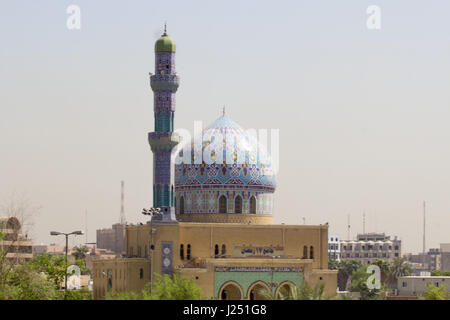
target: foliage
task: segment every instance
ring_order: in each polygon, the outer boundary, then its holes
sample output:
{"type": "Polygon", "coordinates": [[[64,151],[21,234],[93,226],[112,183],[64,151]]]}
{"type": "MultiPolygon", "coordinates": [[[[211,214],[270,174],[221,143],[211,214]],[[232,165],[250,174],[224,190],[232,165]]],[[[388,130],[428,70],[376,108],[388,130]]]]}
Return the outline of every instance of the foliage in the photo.
{"type": "Polygon", "coordinates": [[[140,293],[130,292],[113,292],[107,293],[105,299],[108,300],[201,300],[205,298],[201,289],[192,279],[183,277],[176,274],[171,275],[173,276],[154,274],[155,280],[151,294],[150,284],[149,282],[140,293]]]}
{"type": "Polygon", "coordinates": [[[328,269],[331,270],[338,270],[339,268],[339,263],[336,259],[330,258],[329,257],[328,264],[328,269]]]}
{"type": "MultiPolygon", "coordinates": [[[[29,261],[15,264],[3,277],[3,285],[0,289],[0,299],[17,300],[46,300],[53,299],[57,300],[61,299],[80,300],[91,299],[91,293],[87,290],[73,290],[61,291],[60,289],[66,274],[66,265],[64,256],[53,256],[48,254],[44,254],[35,257],[29,261]]],[[[78,265],[83,263],[80,261],[76,261],[78,265]]]]}
{"type": "Polygon", "coordinates": [[[72,254],[75,258],[77,260],[85,260],[88,252],[89,251],[87,247],[86,246],[82,246],[80,245],[79,247],[75,247],[73,252],[72,254]]]}
{"type": "Polygon", "coordinates": [[[347,288],[347,283],[350,278],[355,271],[359,268],[361,267],[361,263],[359,261],[355,260],[351,260],[347,261],[343,261],[339,262],[338,267],[338,286],[341,291],[345,291],[347,288]]]}
{"type": "Polygon", "coordinates": [[[412,269],[409,262],[407,261],[405,257],[396,257],[391,264],[390,269],[390,275],[388,280],[391,286],[391,287],[395,287],[397,282],[398,277],[408,276],[412,273],[412,269]]]}
{"type": "Polygon", "coordinates": [[[142,300],[142,294],[137,293],[132,291],[126,292],[120,292],[112,291],[106,293],[105,300],[142,300]]]}
{"type": "Polygon", "coordinates": [[[384,286],[386,283],[388,279],[391,272],[391,267],[390,263],[386,260],[382,259],[375,259],[372,263],[372,265],[376,265],[380,268],[381,276],[381,284],[384,286]]]}
{"type": "Polygon", "coordinates": [[[359,292],[363,300],[376,300],[383,299],[385,290],[382,286],[380,289],[373,288],[375,289],[370,289],[367,284],[370,275],[367,271],[368,265],[363,265],[354,272],[351,277],[350,292],[359,292]]]}
{"type": "Polygon", "coordinates": [[[291,285],[282,287],[279,291],[276,297],[272,292],[268,292],[266,289],[262,289],[257,293],[261,296],[266,300],[325,300],[324,293],[325,284],[316,284],[313,289],[308,283],[304,282],[299,286],[295,286],[291,285]]]}
{"type": "Polygon", "coordinates": [[[4,291],[0,293],[0,298],[10,300],[48,300],[57,298],[58,293],[54,285],[43,275],[39,273],[28,264],[23,264],[17,266],[9,276],[4,291]]]}
{"type": "Polygon", "coordinates": [[[427,300],[450,300],[450,296],[447,292],[447,286],[443,285],[445,286],[438,287],[431,284],[427,284],[427,291],[424,292],[424,299],[427,300]]]}
{"type": "Polygon", "coordinates": [[[431,276],[450,276],[450,270],[433,270],[429,273],[431,273],[431,276]]]}

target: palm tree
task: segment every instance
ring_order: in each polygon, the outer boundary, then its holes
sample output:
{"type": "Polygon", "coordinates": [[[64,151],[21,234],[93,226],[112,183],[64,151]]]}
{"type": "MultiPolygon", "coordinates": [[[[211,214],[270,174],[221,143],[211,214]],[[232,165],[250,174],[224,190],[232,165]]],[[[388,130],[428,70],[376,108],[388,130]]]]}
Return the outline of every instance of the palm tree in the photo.
{"type": "Polygon", "coordinates": [[[381,275],[381,284],[384,286],[391,272],[390,268],[391,266],[387,260],[381,259],[375,259],[372,263],[373,265],[377,265],[380,269],[381,275]]]}
{"type": "Polygon", "coordinates": [[[349,280],[351,276],[361,265],[360,261],[354,260],[350,260],[348,261],[342,261],[339,263],[338,272],[338,286],[341,291],[345,291],[348,286],[349,280]]]}
{"type": "Polygon", "coordinates": [[[393,261],[390,267],[390,272],[389,283],[394,286],[395,286],[398,278],[403,276],[407,276],[411,274],[412,273],[412,269],[409,263],[405,257],[398,257],[393,259],[393,261]]]}
{"type": "Polygon", "coordinates": [[[259,293],[264,299],[269,300],[324,300],[324,292],[325,284],[317,284],[313,289],[308,283],[304,282],[299,286],[295,286],[291,285],[282,287],[279,291],[276,297],[272,292],[262,289],[259,293]]]}
{"type": "Polygon", "coordinates": [[[79,247],[75,247],[74,251],[72,253],[76,260],[82,260],[86,266],[86,264],[85,259],[88,252],[88,248],[86,246],[82,246],[80,245],[79,247]]]}

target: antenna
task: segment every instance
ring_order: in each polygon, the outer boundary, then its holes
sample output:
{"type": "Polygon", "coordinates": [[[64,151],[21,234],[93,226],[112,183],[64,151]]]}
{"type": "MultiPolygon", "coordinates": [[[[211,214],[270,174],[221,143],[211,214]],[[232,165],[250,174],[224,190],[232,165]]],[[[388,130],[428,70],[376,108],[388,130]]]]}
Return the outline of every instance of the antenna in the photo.
{"type": "Polygon", "coordinates": [[[87,208],[85,211],[85,239],[86,237],[85,241],[87,244],[88,240],[87,242],[88,238],[88,231],[87,216],[87,208]]]}
{"type": "Polygon", "coordinates": [[[348,227],[347,225],[348,231],[347,236],[347,240],[350,240],[350,227],[351,229],[350,220],[350,215],[349,213],[347,218],[348,227]]]}
{"type": "Polygon", "coordinates": [[[423,201],[423,262],[425,263],[426,244],[425,239],[426,241],[426,207],[426,203],[427,202],[423,201]]]}
{"type": "Polygon", "coordinates": [[[365,234],[365,212],[363,212],[363,234],[365,234]]]}
{"type": "Polygon", "coordinates": [[[121,181],[121,202],[120,219],[120,224],[126,224],[126,220],[124,210],[124,181],[121,181]]]}

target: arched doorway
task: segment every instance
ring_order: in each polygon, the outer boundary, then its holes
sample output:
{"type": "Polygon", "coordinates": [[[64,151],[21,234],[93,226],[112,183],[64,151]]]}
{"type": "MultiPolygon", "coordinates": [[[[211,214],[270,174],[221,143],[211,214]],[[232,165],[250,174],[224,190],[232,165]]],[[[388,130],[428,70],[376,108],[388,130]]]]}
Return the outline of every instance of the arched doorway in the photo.
{"type": "Polygon", "coordinates": [[[267,300],[267,295],[270,295],[271,291],[269,287],[264,282],[260,281],[258,281],[249,287],[247,295],[248,300],[267,300]]]}
{"type": "Polygon", "coordinates": [[[184,214],[185,207],[184,198],[182,195],[180,198],[180,209],[179,214],[184,214]]]}
{"type": "Polygon", "coordinates": [[[250,214],[256,214],[256,200],[255,196],[251,196],[250,201],[250,214]]]}
{"type": "Polygon", "coordinates": [[[237,197],[236,195],[235,202],[235,213],[242,213],[242,197],[238,195],[237,197]]]}
{"type": "Polygon", "coordinates": [[[286,282],[281,283],[278,287],[275,294],[276,299],[281,299],[279,298],[288,299],[292,298],[292,289],[296,288],[295,287],[295,286],[292,282],[288,281],[284,281],[286,282]]]}
{"type": "Polygon", "coordinates": [[[241,300],[242,298],[242,289],[239,284],[233,281],[232,281],[225,283],[219,291],[219,296],[218,296],[220,300],[241,300]]]}
{"type": "Polygon", "coordinates": [[[219,199],[219,213],[227,213],[227,200],[226,196],[222,195],[221,195],[219,199]]]}

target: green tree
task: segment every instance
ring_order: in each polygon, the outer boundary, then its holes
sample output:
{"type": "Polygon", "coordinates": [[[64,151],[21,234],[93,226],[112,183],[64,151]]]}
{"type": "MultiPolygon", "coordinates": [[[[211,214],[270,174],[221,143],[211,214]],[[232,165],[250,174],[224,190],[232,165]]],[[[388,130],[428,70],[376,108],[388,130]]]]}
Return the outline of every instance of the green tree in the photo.
{"type": "Polygon", "coordinates": [[[396,287],[397,282],[398,278],[404,276],[408,276],[412,273],[412,269],[409,262],[407,261],[405,257],[398,257],[393,259],[393,261],[390,267],[390,275],[388,280],[390,287],[396,287]]]}
{"type": "Polygon", "coordinates": [[[338,270],[339,266],[339,262],[335,259],[331,258],[329,258],[328,263],[328,269],[331,270],[338,270]]]}
{"type": "Polygon", "coordinates": [[[372,263],[373,265],[377,265],[380,269],[381,274],[381,278],[380,280],[382,285],[385,286],[388,279],[391,271],[391,267],[390,263],[386,260],[382,259],[375,259],[372,263]]]}
{"type": "Polygon", "coordinates": [[[174,273],[172,276],[155,274],[154,277],[155,280],[153,286],[152,295],[150,292],[150,283],[147,283],[144,289],[140,293],[132,292],[111,292],[106,294],[105,299],[108,300],[204,300],[205,298],[201,289],[191,278],[182,277],[174,273]]]}
{"type": "Polygon", "coordinates": [[[360,268],[361,264],[359,261],[355,260],[350,260],[346,261],[341,261],[338,266],[338,286],[341,291],[345,291],[347,288],[347,284],[352,274],[359,268],[360,268]]]}
{"type": "Polygon", "coordinates": [[[427,291],[424,292],[424,299],[427,300],[449,300],[450,298],[449,294],[447,292],[447,286],[443,285],[445,286],[438,287],[431,284],[427,284],[427,291]]]}
{"type": "Polygon", "coordinates": [[[382,287],[379,289],[374,288],[370,289],[368,285],[368,279],[370,275],[367,271],[368,265],[363,265],[352,274],[351,278],[350,291],[353,292],[359,292],[363,300],[376,300],[383,299],[385,295],[385,289],[382,287]]]}
{"type": "Polygon", "coordinates": [[[75,258],[76,260],[80,260],[85,261],[88,251],[89,251],[87,247],[86,246],[82,246],[80,245],[79,247],[75,247],[73,252],[72,254],[75,258]]]}
{"type": "Polygon", "coordinates": [[[281,288],[279,294],[279,299],[282,300],[324,300],[324,292],[325,284],[316,284],[313,289],[308,283],[304,281],[300,286],[290,286],[281,288]]]}
{"type": "Polygon", "coordinates": [[[448,270],[433,270],[430,272],[431,276],[450,276],[450,271],[448,270]]]}

